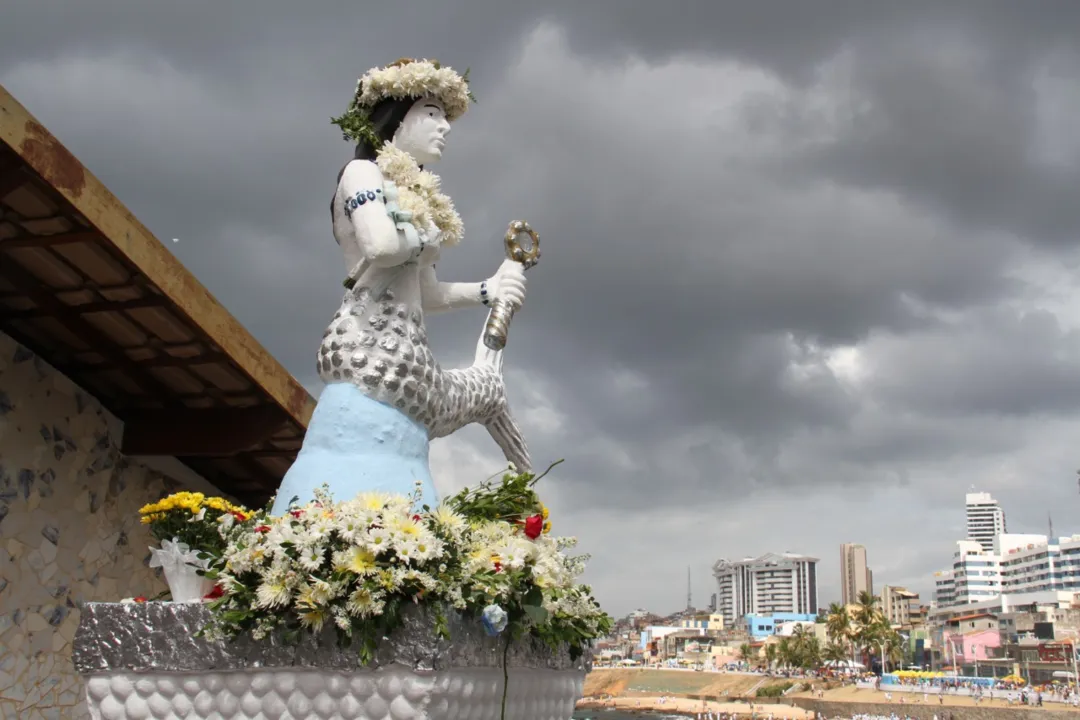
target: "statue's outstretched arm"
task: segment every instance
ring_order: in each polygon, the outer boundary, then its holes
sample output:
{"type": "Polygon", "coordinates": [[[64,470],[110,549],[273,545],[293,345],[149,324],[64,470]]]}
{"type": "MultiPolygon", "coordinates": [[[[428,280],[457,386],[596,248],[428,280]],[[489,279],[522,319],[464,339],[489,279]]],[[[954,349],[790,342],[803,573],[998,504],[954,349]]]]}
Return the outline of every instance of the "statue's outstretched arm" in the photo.
{"type": "Polygon", "coordinates": [[[525,293],[525,279],[521,264],[508,260],[502,263],[494,275],[486,280],[478,283],[456,283],[438,282],[434,266],[427,267],[421,270],[420,279],[422,306],[425,313],[436,313],[448,310],[480,304],[488,304],[496,298],[501,298],[519,308],[524,303],[525,293]]]}
{"type": "Polygon", "coordinates": [[[345,167],[340,184],[346,214],[352,222],[356,241],[362,255],[372,266],[385,268],[398,266],[410,259],[413,249],[388,215],[383,194],[383,175],[375,163],[365,160],[354,160],[345,167]]]}
{"type": "Polygon", "coordinates": [[[422,303],[422,308],[425,313],[437,313],[459,308],[482,304],[487,295],[490,281],[468,283],[464,282],[455,283],[438,281],[434,266],[430,266],[420,270],[420,283],[422,303]]]}

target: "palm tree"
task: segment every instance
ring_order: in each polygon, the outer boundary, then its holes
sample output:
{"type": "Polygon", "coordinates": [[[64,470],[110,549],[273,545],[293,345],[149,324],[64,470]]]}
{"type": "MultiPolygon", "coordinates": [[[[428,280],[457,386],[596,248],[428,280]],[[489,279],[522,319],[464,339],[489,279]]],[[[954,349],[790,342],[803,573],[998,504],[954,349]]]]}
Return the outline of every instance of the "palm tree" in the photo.
{"type": "Polygon", "coordinates": [[[830,642],[823,648],[822,655],[823,659],[827,662],[838,664],[847,660],[849,656],[847,647],[840,643],[834,642],[830,642]]]}
{"type": "Polygon", "coordinates": [[[777,649],[776,653],[782,668],[787,668],[794,665],[795,655],[795,648],[790,637],[782,637],[776,645],[777,649]]]}
{"type": "Polygon", "coordinates": [[[829,608],[826,623],[827,635],[832,643],[842,647],[849,648],[850,654],[845,657],[854,656],[854,649],[853,645],[855,625],[851,616],[846,606],[839,603],[832,603],[829,608]]]}
{"type": "Polygon", "coordinates": [[[854,627],[851,635],[858,648],[863,651],[864,659],[868,661],[869,657],[882,634],[882,625],[888,626],[877,604],[879,600],[868,591],[860,591],[857,604],[854,613],[854,627]]]}
{"type": "Polygon", "coordinates": [[[883,652],[882,663],[882,672],[884,673],[886,669],[886,663],[892,663],[894,667],[902,665],[906,656],[906,646],[903,637],[898,632],[886,624],[881,630],[881,637],[880,642],[883,652]]]}
{"type": "Polygon", "coordinates": [[[800,625],[795,628],[792,638],[792,643],[796,661],[794,664],[803,669],[812,669],[820,665],[821,655],[820,643],[816,635],[808,625],[800,625]]]}
{"type": "Polygon", "coordinates": [[[771,672],[777,660],[777,644],[767,644],[764,649],[765,656],[769,671],[771,672]]]}
{"type": "Polygon", "coordinates": [[[739,648],[739,655],[740,659],[749,665],[754,654],[754,649],[750,643],[743,643],[739,648]]]}

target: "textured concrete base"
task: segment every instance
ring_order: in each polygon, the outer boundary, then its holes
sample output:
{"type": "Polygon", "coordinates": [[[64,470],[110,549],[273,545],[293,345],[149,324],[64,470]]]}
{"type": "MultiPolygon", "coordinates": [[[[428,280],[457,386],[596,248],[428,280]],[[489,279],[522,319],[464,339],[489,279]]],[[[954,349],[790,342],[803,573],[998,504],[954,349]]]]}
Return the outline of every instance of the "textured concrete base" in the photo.
{"type": "MultiPolygon", "coordinates": [[[[153,672],[143,673],[121,672],[96,675],[87,678],[87,701],[94,720],[171,720],[175,719],[274,720],[497,720],[502,717],[503,671],[496,668],[468,668],[419,673],[398,665],[371,671],[284,670],[280,669],[183,673],[153,672]]],[[[585,670],[510,669],[505,717],[514,720],[565,720],[570,717],[583,688],[585,670]]]]}

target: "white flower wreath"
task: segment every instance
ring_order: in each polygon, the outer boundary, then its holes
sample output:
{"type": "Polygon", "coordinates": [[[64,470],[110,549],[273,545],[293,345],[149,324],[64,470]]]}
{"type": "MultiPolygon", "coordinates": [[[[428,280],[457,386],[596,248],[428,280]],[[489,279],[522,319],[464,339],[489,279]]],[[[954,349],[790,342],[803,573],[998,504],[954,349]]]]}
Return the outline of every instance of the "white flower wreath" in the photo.
{"type": "Polygon", "coordinates": [[[401,209],[413,214],[412,224],[419,230],[424,231],[432,224],[440,231],[439,241],[442,246],[452,247],[459,243],[463,235],[463,223],[451,199],[440,191],[440,178],[428,170],[421,170],[413,157],[390,142],[385,142],[378,152],[376,162],[384,178],[394,182],[399,192],[398,202],[401,209]]]}
{"type": "Polygon", "coordinates": [[[449,67],[443,67],[438,61],[403,58],[384,67],[371,69],[358,80],[355,93],[345,113],[341,116],[331,119],[332,123],[340,127],[346,140],[357,142],[365,139],[377,148],[381,143],[370,120],[370,112],[380,101],[388,99],[417,99],[428,97],[438,100],[443,106],[448,120],[452,122],[463,115],[475,99],[468,87],[468,69],[461,75],[449,67]]]}

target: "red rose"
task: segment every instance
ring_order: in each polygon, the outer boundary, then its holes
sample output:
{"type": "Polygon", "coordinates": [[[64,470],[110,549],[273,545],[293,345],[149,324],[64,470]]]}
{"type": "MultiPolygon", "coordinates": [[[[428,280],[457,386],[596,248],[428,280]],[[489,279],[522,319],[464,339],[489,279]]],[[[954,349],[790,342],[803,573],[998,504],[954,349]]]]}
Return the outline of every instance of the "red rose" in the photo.
{"type": "Polygon", "coordinates": [[[302,511],[298,510],[292,510],[294,511],[289,511],[290,516],[291,515],[295,518],[299,518],[303,515],[302,511]]]}
{"type": "Polygon", "coordinates": [[[216,584],[210,592],[204,596],[204,599],[216,599],[221,597],[225,594],[223,588],[220,584],[216,584]]]}
{"type": "Polygon", "coordinates": [[[245,516],[239,512],[233,512],[232,514],[235,520],[242,523],[246,520],[245,516]]]}
{"type": "Polygon", "coordinates": [[[147,602],[147,598],[144,596],[138,596],[134,598],[133,597],[134,602],[139,603],[143,603],[147,602]]]}
{"type": "Polygon", "coordinates": [[[544,518],[540,513],[527,518],[525,522],[525,535],[531,539],[535,539],[541,535],[543,531],[544,518]]]}
{"type": "Polygon", "coordinates": [[[255,532],[264,533],[269,532],[271,528],[269,526],[265,525],[261,525],[255,528],[255,532]]]}
{"type": "Polygon", "coordinates": [[[500,562],[496,561],[495,563],[494,561],[494,569],[496,573],[497,573],[501,572],[502,568],[502,566],[500,562]]]}
{"type": "Polygon", "coordinates": [[[420,522],[422,517],[418,514],[413,514],[412,519],[416,522],[420,522]]]}

